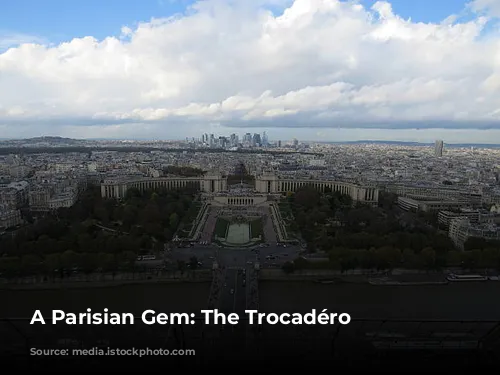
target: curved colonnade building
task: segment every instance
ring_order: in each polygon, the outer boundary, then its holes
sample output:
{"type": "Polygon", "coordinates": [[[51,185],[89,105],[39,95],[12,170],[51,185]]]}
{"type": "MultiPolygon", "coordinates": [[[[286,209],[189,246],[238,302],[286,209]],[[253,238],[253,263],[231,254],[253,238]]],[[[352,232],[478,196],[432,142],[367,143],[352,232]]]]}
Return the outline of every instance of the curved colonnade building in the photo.
{"type": "MultiPolygon", "coordinates": [[[[170,177],[152,178],[148,177],[140,178],[134,178],[120,177],[109,179],[105,179],[101,185],[101,194],[103,198],[112,198],[119,199],[124,198],[128,189],[132,188],[136,188],[140,190],[153,190],[162,188],[173,189],[192,187],[203,193],[211,194],[222,193],[228,191],[227,176],[219,173],[216,174],[212,173],[197,177],[170,177]]],[[[320,191],[324,191],[328,188],[348,195],[356,202],[371,204],[376,205],[378,202],[378,196],[379,192],[378,188],[371,186],[363,186],[355,183],[326,180],[312,179],[302,179],[284,178],[271,173],[266,173],[256,177],[255,182],[255,192],[262,194],[275,194],[293,192],[305,186],[312,186],[320,191]]],[[[248,200],[244,202],[248,205],[248,200]]]]}

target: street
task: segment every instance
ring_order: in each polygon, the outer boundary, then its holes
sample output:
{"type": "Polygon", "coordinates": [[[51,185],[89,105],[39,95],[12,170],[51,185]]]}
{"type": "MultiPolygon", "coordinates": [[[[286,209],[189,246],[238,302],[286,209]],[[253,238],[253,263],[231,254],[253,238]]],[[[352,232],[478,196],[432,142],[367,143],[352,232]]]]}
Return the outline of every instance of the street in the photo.
{"type": "Polygon", "coordinates": [[[202,263],[201,268],[211,268],[214,261],[217,260],[218,264],[222,266],[243,268],[251,262],[252,264],[258,261],[261,268],[276,268],[281,267],[286,261],[292,261],[298,257],[301,250],[299,246],[278,246],[274,243],[266,247],[255,246],[251,248],[220,248],[215,245],[202,246],[200,245],[184,248],[173,248],[169,256],[172,261],[171,267],[177,267],[175,262],[179,260],[189,262],[192,257],[196,257],[198,261],[202,263]],[[268,259],[269,256],[274,259],[268,259]]]}
{"type": "Polygon", "coordinates": [[[220,303],[220,311],[225,314],[236,313],[243,317],[246,306],[246,276],[241,269],[228,269],[226,272],[225,282],[220,303]]]}
{"type": "MultiPolygon", "coordinates": [[[[219,307],[220,312],[225,314],[236,313],[242,318],[245,317],[246,301],[246,275],[242,269],[227,269],[219,307]]],[[[246,326],[245,321],[240,322],[236,325],[229,325],[221,326],[221,342],[227,345],[233,355],[244,355],[245,347],[245,340],[246,326]]]]}

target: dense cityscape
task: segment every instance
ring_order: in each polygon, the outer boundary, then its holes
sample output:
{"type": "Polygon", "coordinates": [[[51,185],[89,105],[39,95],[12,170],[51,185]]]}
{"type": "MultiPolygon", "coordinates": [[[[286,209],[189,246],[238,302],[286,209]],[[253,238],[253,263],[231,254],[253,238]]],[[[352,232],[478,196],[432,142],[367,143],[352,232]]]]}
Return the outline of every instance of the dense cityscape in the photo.
{"type": "MultiPolygon", "coordinates": [[[[245,133],[240,143],[238,135],[233,134],[229,137],[216,137],[212,134],[204,134],[198,139],[164,142],[98,141],[88,141],[49,137],[19,141],[3,141],[0,149],[10,153],[2,152],[0,199],[0,226],[4,231],[4,235],[28,225],[30,218],[73,206],[89,186],[104,186],[111,180],[129,181],[168,178],[196,177],[213,174],[220,175],[224,179],[234,174],[235,167],[241,163],[245,166],[245,173],[255,181],[272,175],[273,187],[271,192],[259,186],[252,187],[254,192],[286,194],[297,189],[299,184],[285,186],[285,181],[330,181],[374,188],[378,192],[397,194],[396,204],[403,210],[429,213],[434,216],[441,232],[446,232],[457,248],[463,250],[468,238],[500,239],[497,226],[500,196],[498,149],[445,147],[440,140],[433,146],[412,146],[388,144],[326,144],[297,141],[269,141],[267,135],[245,133]],[[185,168],[195,170],[194,174],[186,175],[185,168]]],[[[230,177],[229,183],[216,189],[221,194],[237,181],[230,177]]],[[[379,195],[373,197],[373,202],[377,203],[379,195]]]]}
{"type": "Polygon", "coordinates": [[[496,370],[500,361],[500,73],[500,1],[488,0],[306,0],[70,1],[6,0],[0,12],[0,361],[6,371],[95,372],[197,371],[285,372],[290,369],[385,372],[454,372],[496,370]]]}

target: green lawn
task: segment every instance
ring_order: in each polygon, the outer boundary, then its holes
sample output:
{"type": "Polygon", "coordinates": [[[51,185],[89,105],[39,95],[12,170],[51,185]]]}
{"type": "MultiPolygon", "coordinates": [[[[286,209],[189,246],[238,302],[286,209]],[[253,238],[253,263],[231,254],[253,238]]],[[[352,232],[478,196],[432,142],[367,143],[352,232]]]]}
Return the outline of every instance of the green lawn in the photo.
{"type": "Polygon", "coordinates": [[[226,220],[221,218],[218,218],[215,227],[214,234],[219,237],[224,238],[225,238],[227,231],[227,229],[229,225],[229,221],[226,220]]]}
{"type": "Polygon", "coordinates": [[[263,226],[261,218],[250,222],[251,232],[251,237],[254,238],[261,236],[263,237],[263,226]]]}

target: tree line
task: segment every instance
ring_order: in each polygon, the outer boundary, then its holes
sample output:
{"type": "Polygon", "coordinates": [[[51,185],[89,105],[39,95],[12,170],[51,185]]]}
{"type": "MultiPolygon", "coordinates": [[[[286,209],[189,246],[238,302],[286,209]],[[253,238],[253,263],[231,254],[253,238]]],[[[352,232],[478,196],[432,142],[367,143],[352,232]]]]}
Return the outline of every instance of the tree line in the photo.
{"type": "Polygon", "coordinates": [[[195,194],[188,190],[163,190],[142,192],[135,189],[129,190],[123,202],[113,199],[102,199],[98,188],[90,188],[73,207],[60,209],[36,220],[13,236],[3,235],[0,239],[0,272],[5,277],[37,274],[54,275],[61,275],[76,271],[81,272],[133,270],[138,254],[156,254],[164,249],[164,243],[171,240],[176,230],[191,224],[185,221],[196,214],[193,210],[195,194]]]}
{"type": "Polygon", "coordinates": [[[346,271],[359,268],[381,270],[397,268],[422,269],[440,269],[444,267],[461,267],[469,269],[478,268],[500,268],[500,247],[498,243],[485,240],[472,238],[467,241],[464,252],[457,250],[449,237],[437,229],[436,214],[421,214],[402,211],[397,206],[395,194],[381,192],[378,207],[359,204],[354,204],[349,196],[328,190],[322,193],[311,187],[307,186],[290,195],[287,199],[293,214],[292,229],[297,229],[308,244],[309,252],[324,251],[329,259],[321,264],[305,263],[301,261],[293,267],[289,263],[283,268],[288,271],[305,267],[324,267],[346,271]]]}

